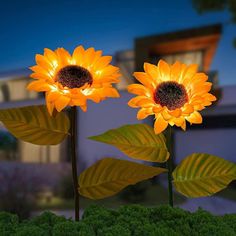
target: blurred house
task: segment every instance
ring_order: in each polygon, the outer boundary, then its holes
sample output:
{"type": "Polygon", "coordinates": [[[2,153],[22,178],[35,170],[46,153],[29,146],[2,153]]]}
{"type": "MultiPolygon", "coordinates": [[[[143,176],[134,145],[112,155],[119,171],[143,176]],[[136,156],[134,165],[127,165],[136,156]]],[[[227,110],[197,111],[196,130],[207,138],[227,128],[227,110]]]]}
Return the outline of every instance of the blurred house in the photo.
{"type": "MultiPolygon", "coordinates": [[[[199,28],[186,30],[160,35],[155,35],[135,39],[135,49],[117,52],[115,56],[116,65],[120,67],[122,75],[121,81],[117,86],[121,94],[121,98],[117,99],[108,99],[98,105],[93,103],[89,103],[89,110],[85,113],[79,110],[79,170],[82,170],[99,159],[107,156],[127,158],[114,147],[89,140],[86,137],[102,133],[106,130],[128,124],[141,122],[136,120],[136,110],[128,108],[127,103],[132,96],[125,91],[127,85],[135,82],[132,75],[134,71],[142,71],[144,62],[156,63],[161,58],[172,64],[176,59],[187,64],[195,63],[199,65],[199,69],[206,72],[213,83],[213,92],[218,98],[218,102],[213,106],[203,111],[204,121],[202,125],[188,127],[188,132],[183,132],[175,128],[175,144],[174,149],[176,162],[179,162],[185,156],[194,152],[206,152],[220,156],[230,160],[235,161],[236,151],[233,147],[236,137],[236,85],[232,86],[218,87],[217,71],[210,71],[210,65],[214,56],[221,33],[221,25],[213,25],[199,28]]],[[[29,92],[25,89],[28,82],[30,73],[27,69],[0,74],[0,109],[12,107],[44,103],[44,99],[42,95],[34,92],[29,92]]],[[[37,146],[20,141],[16,141],[15,156],[15,160],[25,163],[43,164],[47,169],[49,162],[51,167],[61,165],[67,165],[69,160],[67,140],[60,145],[52,146],[37,146]]],[[[6,150],[0,150],[0,160],[9,160],[6,150]]],[[[141,121],[151,124],[153,122],[151,118],[141,121]]],[[[58,172],[49,171],[46,173],[57,175],[58,172]]],[[[234,212],[236,209],[236,205],[234,204],[234,212]]],[[[2,126],[0,129],[5,130],[2,126]]]]}
{"type": "MultiPolygon", "coordinates": [[[[25,88],[29,82],[29,75],[30,71],[26,69],[12,71],[0,73],[0,105],[1,109],[13,107],[17,107],[43,103],[43,94],[35,92],[30,92],[25,88]]],[[[14,148],[15,156],[14,154],[15,161],[27,162],[44,163],[56,163],[62,161],[66,155],[63,156],[63,152],[60,151],[63,149],[63,145],[53,146],[40,146],[16,140],[15,149],[14,148]]],[[[0,160],[8,160],[8,153],[0,150],[0,160]]],[[[0,126],[0,133],[4,134],[6,131],[3,126],[0,126]]],[[[7,138],[6,134],[3,138],[7,138]]]]}
{"type": "MultiPolygon", "coordinates": [[[[121,68],[122,74],[122,79],[117,88],[122,90],[126,88],[128,84],[136,82],[132,75],[134,71],[143,71],[143,63],[148,62],[156,64],[159,59],[163,59],[169,63],[173,63],[177,60],[187,64],[199,64],[199,70],[208,74],[210,80],[213,84],[212,93],[214,93],[218,99],[216,103],[202,112],[204,117],[203,124],[192,126],[188,125],[188,132],[183,132],[179,129],[175,129],[175,145],[174,149],[177,163],[187,155],[193,152],[208,152],[225,158],[229,160],[235,161],[234,157],[236,153],[232,147],[236,138],[236,86],[227,86],[219,87],[218,80],[218,71],[211,71],[210,66],[217,48],[217,45],[220,39],[222,29],[220,24],[213,25],[159,35],[154,35],[135,39],[135,50],[129,50],[116,53],[117,64],[121,68]],[[187,147],[182,148],[182,144],[190,140],[187,147]]],[[[147,119],[145,122],[152,124],[152,119],[147,119]]]]}

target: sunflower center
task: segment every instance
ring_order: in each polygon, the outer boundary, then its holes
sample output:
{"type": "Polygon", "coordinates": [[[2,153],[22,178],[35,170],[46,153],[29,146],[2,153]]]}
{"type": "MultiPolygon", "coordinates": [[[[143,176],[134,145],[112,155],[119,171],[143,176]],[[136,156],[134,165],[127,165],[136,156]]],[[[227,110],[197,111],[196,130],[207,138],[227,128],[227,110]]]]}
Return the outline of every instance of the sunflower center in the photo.
{"type": "Polygon", "coordinates": [[[91,85],[93,81],[91,73],[86,69],[82,67],[75,65],[70,65],[61,69],[57,74],[57,81],[64,86],[72,89],[73,88],[79,88],[83,86],[87,83],[87,84],[91,85]]]}
{"type": "Polygon", "coordinates": [[[160,84],[159,84],[154,93],[154,99],[156,103],[162,105],[160,106],[165,106],[170,110],[174,110],[183,106],[188,100],[188,96],[186,90],[184,86],[176,82],[172,81],[166,81],[168,82],[163,82],[160,84]]]}

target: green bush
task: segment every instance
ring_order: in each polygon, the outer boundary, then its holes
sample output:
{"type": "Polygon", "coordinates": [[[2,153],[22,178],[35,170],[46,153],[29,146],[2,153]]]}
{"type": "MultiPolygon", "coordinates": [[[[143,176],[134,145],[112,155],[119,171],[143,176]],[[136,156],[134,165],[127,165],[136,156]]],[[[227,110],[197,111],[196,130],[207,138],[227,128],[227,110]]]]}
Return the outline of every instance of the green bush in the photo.
{"type": "Polygon", "coordinates": [[[15,232],[14,236],[28,236],[26,235],[35,236],[43,236],[47,235],[47,232],[41,228],[37,226],[31,225],[27,225],[29,226],[25,226],[17,228],[16,232],[15,232]]]}
{"type": "Polygon", "coordinates": [[[236,214],[231,214],[223,216],[215,216],[201,209],[193,213],[177,208],[172,208],[168,206],[163,206],[148,208],[138,205],[123,206],[116,210],[107,209],[101,206],[93,205],[86,209],[80,222],[75,222],[71,219],[67,219],[49,212],[44,212],[43,214],[32,219],[20,222],[18,217],[13,214],[4,212],[0,213],[0,235],[3,236],[190,236],[220,236],[224,235],[231,236],[236,236],[236,214]]]}

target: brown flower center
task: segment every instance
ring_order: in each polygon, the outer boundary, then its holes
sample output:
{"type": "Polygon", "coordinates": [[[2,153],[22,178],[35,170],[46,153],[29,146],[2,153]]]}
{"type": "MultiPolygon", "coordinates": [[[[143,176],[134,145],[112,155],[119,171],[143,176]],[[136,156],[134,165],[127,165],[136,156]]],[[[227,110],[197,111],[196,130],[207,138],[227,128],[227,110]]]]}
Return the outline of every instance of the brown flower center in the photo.
{"type": "Polygon", "coordinates": [[[70,65],[63,68],[57,73],[57,77],[56,80],[61,84],[64,86],[72,89],[73,88],[79,88],[83,86],[87,83],[87,84],[91,85],[93,81],[91,73],[86,69],[82,67],[75,65],[70,65]]]}
{"type": "Polygon", "coordinates": [[[168,82],[163,82],[160,84],[159,84],[154,93],[154,101],[162,106],[166,106],[169,110],[174,110],[183,106],[188,100],[188,96],[186,90],[184,86],[176,82],[172,81],[166,81],[168,82]]]}

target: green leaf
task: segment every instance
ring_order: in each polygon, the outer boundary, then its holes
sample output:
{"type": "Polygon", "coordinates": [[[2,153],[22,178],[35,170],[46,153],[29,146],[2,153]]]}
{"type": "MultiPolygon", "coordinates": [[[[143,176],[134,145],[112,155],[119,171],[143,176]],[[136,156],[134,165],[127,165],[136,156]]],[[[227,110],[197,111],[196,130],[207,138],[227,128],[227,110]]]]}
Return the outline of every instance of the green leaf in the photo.
{"type": "Polygon", "coordinates": [[[104,158],[93,165],[80,174],[79,181],[79,190],[80,194],[88,198],[93,199],[100,199],[108,197],[113,195],[117,193],[128,185],[132,185],[136,183],[150,178],[166,171],[166,169],[156,167],[148,166],[141,164],[124,160],[120,160],[111,158],[104,158]]]}
{"type": "Polygon", "coordinates": [[[63,141],[68,134],[69,126],[70,128],[70,123],[68,117],[62,112],[58,113],[55,117],[50,116],[45,106],[41,105],[42,106],[32,106],[17,108],[10,109],[0,110],[0,120],[5,126],[9,131],[11,133],[17,138],[27,142],[39,145],[55,145],[63,141]]]}
{"type": "Polygon", "coordinates": [[[132,158],[142,160],[154,162],[165,162],[169,158],[169,154],[165,144],[165,138],[163,134],[155,135],[153,128],[145,124],[135,124],[133,125],[126,125],[119,128],[110,130],[100,135],[96,136],[89,137],[89,139],[104,143],[109,144],[114,146],[127,155],[132,158]]]}
{"type": "Polygon", "coordinates": [[[194,153],[183,160],[176,168],[173,172],[173,182],[177,191],[188,197],[199,197],[208,196],[213,194],[227,187],[227,186],[232,180],[236,179],[236,165],[233,163],[212,155],[200,153],[194,153]]]}

